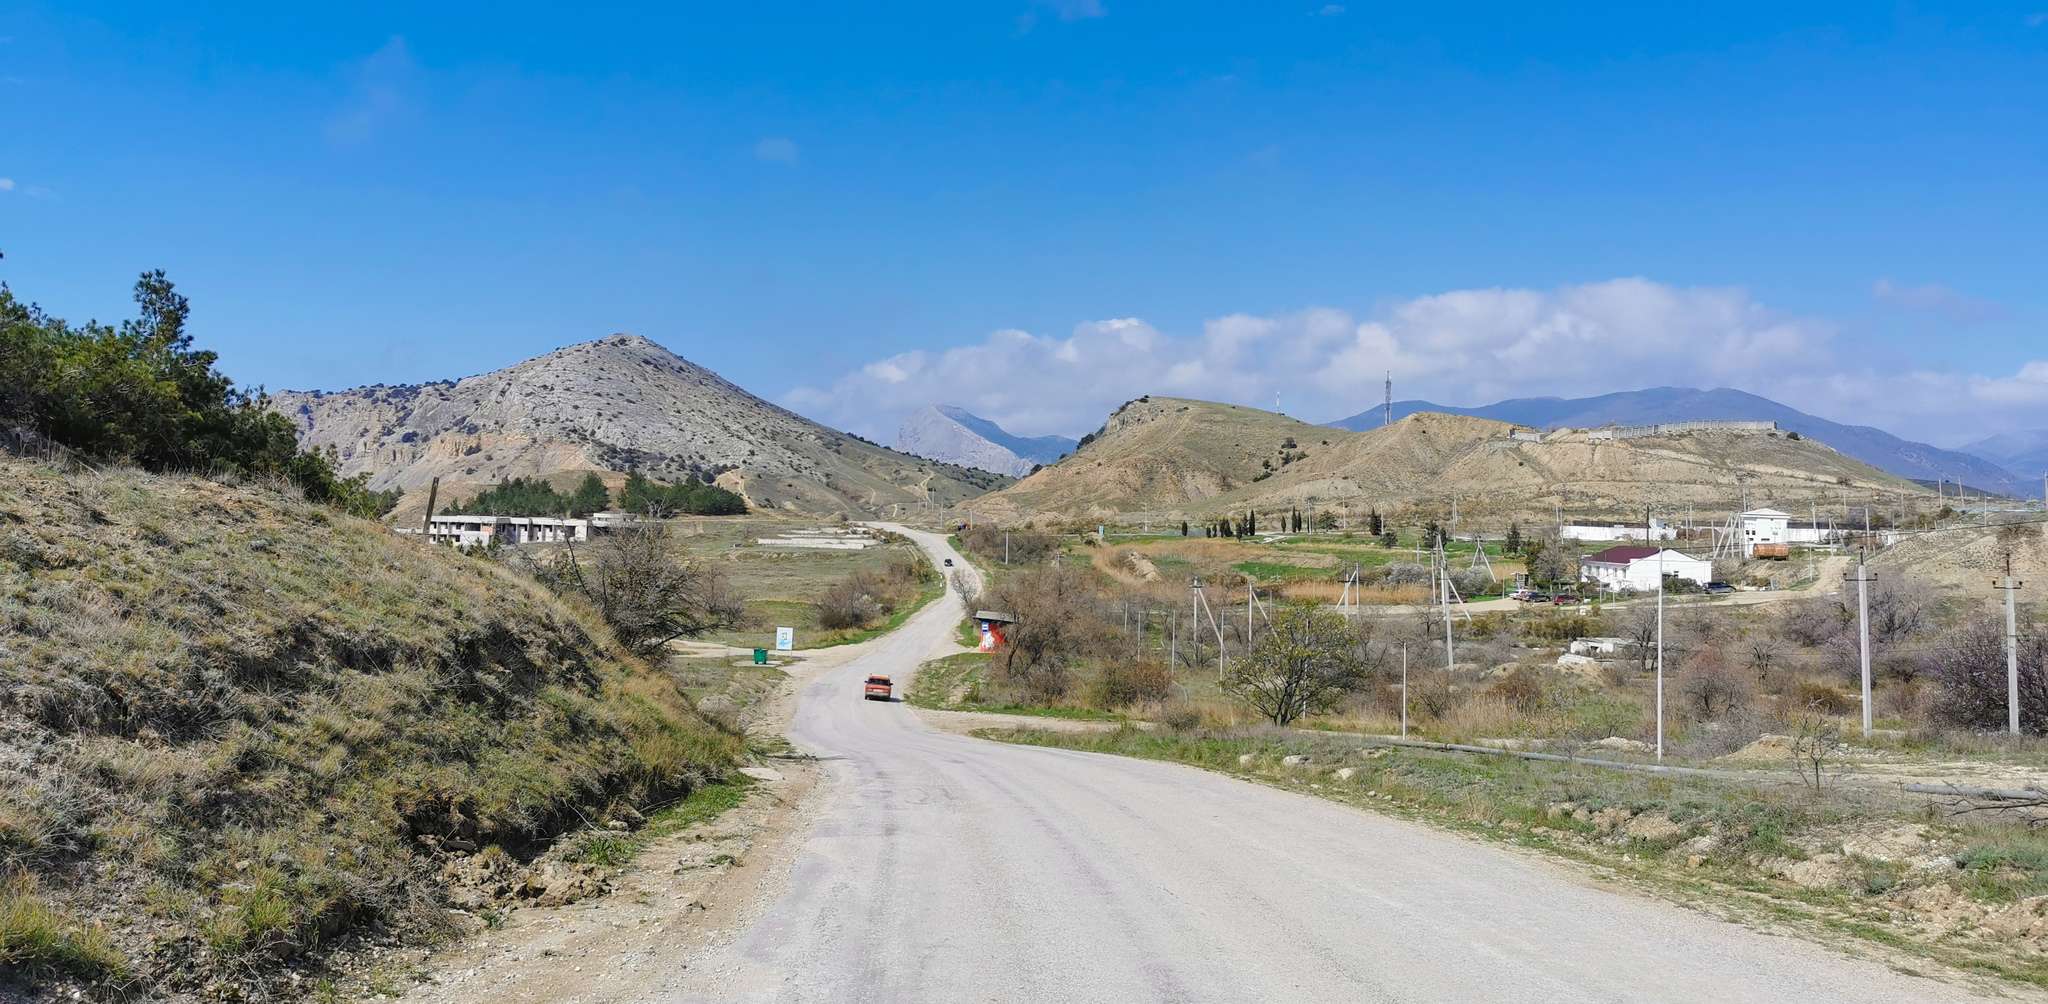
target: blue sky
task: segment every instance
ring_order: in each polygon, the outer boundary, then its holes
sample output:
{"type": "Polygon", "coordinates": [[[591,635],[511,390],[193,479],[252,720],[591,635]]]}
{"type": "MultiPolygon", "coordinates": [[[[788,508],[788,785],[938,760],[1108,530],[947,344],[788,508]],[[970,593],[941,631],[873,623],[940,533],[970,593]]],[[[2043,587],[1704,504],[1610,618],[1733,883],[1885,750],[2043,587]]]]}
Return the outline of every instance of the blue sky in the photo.
{"type": "Polygon", "coordinates": [[[653,6],[609,11],[511,5],[0,4],[0,278],[61,316],[125,317],[134,273],[162,266],[195,301],[195,332],[244,383],[323,388],[465,376],[618,330],[646,334],[762,395],[878,438],[915,402],[952,400],[1029,434],[1086,432],[1117,401],[1144,393],[1200,393],[1332,420],[1378,398],[1375,370],[1394,367],[1405,392],[1463,405],[1521,393],[1589,394],[1665,383],[1728,384],[1945,445],[2012,428],[2047,427],[2048,4],[1409,4],[1014,2],[980,4],[653,6]]]}

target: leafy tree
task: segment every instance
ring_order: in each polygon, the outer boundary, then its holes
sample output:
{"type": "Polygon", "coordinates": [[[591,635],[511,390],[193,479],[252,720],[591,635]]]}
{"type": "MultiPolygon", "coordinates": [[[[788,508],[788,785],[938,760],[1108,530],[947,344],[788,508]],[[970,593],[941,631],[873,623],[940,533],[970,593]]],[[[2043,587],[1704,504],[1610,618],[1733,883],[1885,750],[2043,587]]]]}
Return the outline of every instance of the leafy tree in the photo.
{"type": "Polygon", "coordinates": [[[339,478],[334,454],[299,449],[294,423],[268,409],[265,395],[236,388],[230,378],[214,370],[217,354],[195,349],[185,329],[191,306],[161,270],[143,273],[134,287],[139,316],[116,327],[90,322],[77,328],[22,301],[0,283],[0,422],[54,443],[91,460],[130,463],[151,471],[184,471],[284,477],[299,486],[308,497],[358,515],[377,516],[396,503],[395,493],[369,492],[366,475],[339,478]]]}
{"type": "Polygon", "coordinates": [[[1512,522],[1505,540],[1505,552],[1510,553],[1519,553],[1522,549],[1523,540],[1518,522],[1512,522]]]}
{"type": "Polygon", "coordinates": [[[1218,685],[1281,727],[1303,716],[1333,706],[1343,695],[1364,684],[1365,667],[1345,619],[1321,605],[1287,605],[1277,611],[1271,628],[1257,639],[1249,653],[1230,665],[1218,685]]]}
{"type": "Polygon", "coordinates": [[[1572,577],[1571,563],[1560,546],[1556,544],[1543,545],[1528,567],[1532,578],[1538,582],[1550,585],[1566,581],[1572,577]]]}

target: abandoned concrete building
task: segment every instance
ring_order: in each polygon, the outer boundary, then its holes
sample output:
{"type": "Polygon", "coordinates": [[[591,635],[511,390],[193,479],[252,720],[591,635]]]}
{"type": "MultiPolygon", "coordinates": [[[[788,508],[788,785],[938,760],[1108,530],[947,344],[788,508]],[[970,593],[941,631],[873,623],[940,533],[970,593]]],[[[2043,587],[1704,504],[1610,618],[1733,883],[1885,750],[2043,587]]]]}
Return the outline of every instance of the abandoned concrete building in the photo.
{"type": "Polygon", "coordinates": [[[537,542],[586,541],[591,537],[592,521],[587,519],[566,519],[551,517],[522,517],[475,515],[435,515],[428,523],[429,542],[462,547],[521,544],[537,542]]]}

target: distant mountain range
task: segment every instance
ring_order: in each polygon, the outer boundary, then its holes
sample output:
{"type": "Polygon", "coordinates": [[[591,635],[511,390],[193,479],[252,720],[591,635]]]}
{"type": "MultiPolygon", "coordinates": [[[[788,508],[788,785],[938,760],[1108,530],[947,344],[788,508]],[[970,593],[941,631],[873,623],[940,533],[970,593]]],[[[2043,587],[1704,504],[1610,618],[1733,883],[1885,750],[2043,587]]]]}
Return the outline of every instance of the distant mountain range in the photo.
{"type": "Polygon", "coordinates": [[[956,406],[937,404],[919,409],[902,422],[894,449],[933,460],[1018,477],[1028,475],[1035,466],[1052,463],[1076,448],[1077,440],[1059,436],[1028,438],[1015,436],[994,423],[956,406]]]}
{"type": "Polygon", "coordinates": [[[2010,471],[2035,483],[2036,488],[2044,473],[2048,473],[2048,430],[2034,430],[1990,437],[1964,446],[1963,451],[1995,461],[2010,471]]]}
{"type": "MultiPolygon", "coordinates": [[[[1395,402],[1393,408],[1395,420],[1422,411],[1481,417],[1539,428],[1595,428],[1607,425],[1632,426],[1707,420],[1776,421],[1779,427],[1816,440],[1852,458],[1898,476],[1933,483],[1936,479],[2008,496],[2031,497],[2041,493],[2037,470],[2024,478],[1974,452],[1947,450],[1903,439],[1873,427],[1844,425],[1810,415],[1763,397],[1727,388],[1704,391],[1690,388],[1663,387],[1574,399],[1552,397],[1515,399],[1477,408],[1464,408],[1417,400],[1395,402]]],[[[1993,437],[2001,443],[2011,438],[2012,457],[2048,466],[2048,434],[2034,433],[2041,438],[1993,437]]],[[[1378,428],[1384,423],[1384,410],[1375,408],[1327,425],[1354,431],[1378,428]]]]}
{"type": "Polygon", "coordinates": [[[541,477],[563,489],[595,471],[616,488],[629,472],[673,482],[696,476],[742,494],[751,507],[825,515],[837,513],[896,515],[937,504],[953,505],[1010,482],[1006,477],[909,456],[831,429],[771,404],[643,337],[615,334],[482,375],[423,385],[373,386],[338,392],[288,391],[271,395],[270,406],[296,423],[302,446],[337,449],[343,474],[369,473],[373,489],[400,488],[409,492],[393,518],[418,519],[431,479],[440,478],[440,502],[462,501],[486,485],[511,477],[541,477]]]}

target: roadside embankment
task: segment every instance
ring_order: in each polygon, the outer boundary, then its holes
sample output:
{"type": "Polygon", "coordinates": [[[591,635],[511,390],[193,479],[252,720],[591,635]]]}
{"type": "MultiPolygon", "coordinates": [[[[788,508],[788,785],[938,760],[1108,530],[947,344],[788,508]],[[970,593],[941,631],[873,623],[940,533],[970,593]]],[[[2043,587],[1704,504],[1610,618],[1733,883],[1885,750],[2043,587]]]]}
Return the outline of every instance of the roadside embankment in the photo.
{"type": "Polygon", "coordinates": [[[595,880],[572,859],[594,831],[626,831],[727,774],[741,741],[701,718],[675,680],[622,650],[595,618],[490,562],[432,549],[272,488],[126,471],[73,473],[0,459],[0,978],[47,993],[187,999],[327,994],[348,976],[328,963],[330,949],[412,944],[488,925],[503,902],[573,893],[595,880]]]}

